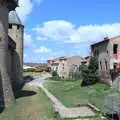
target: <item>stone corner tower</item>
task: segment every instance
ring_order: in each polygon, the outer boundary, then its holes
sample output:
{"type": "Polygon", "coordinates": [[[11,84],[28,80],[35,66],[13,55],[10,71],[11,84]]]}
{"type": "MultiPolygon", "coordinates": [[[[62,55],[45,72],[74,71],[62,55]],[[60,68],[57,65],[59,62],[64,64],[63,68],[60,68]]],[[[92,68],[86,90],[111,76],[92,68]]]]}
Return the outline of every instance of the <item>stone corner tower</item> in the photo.
{"type": "Polygon", "coordinates": [[[12,80],[13,82],[13,86],[16,86],[16,84],[21,84],[23,79],[22,75],[23,77],[23,40],[24,28],[23,24],[22,24],[20,19],[17,14],[15,10],[13,12],[12,10],[9,14],[9,26],[8,33],[9,35],[13,40],[16,44],[16,49],[14,53],[14,57],[13,62],[14,63],[13,66],[14,75],[12,79],[14,80],[12,80]]]}
{"type": "Polygon", "coordinates": [[[9,78],[7,67],[8,59],[8,55],[7,57],[8,53],[8,15],[9,11],[13,10],[17,7],[18,1],[19,0],[0,0],[0,109],[6,106],[7,106],[11,105],[14,101],[14,97],[12,89],[10,77],[9,78]]]}

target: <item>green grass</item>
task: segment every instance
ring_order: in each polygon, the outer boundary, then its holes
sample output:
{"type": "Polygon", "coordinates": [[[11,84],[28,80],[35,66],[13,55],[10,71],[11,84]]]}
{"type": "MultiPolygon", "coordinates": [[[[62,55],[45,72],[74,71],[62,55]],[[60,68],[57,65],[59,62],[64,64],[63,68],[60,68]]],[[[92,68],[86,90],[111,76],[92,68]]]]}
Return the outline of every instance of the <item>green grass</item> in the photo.
{"type": "Polygon", "coordinates": [[[106,111],[105,107],[104,106],[104,100],[105,96],[107,96],[109,94],[115,93],[116,91],[111,89],[111,88],[103,84],[96,84],[92,86],[88,87],[81,87],[81,82],[80,80],[76,81],[70,81],[56,80],[58,81],[53,80],[49,80],[46,84],[45,82],[45,87],[59,99],[65,106],[69,107],[73,107],[85,105],[89,103],[89,102],[93,104],[98,107],[101,111],[102,112],[106,111]]]}
{"type": "MultiPolygon", "coordinates": [[[[23,95],[20,91],[20,95],[16,95],[18,96],[22,96],[18,98],[17,97],[16,103],[10,107],[4,110],[4,112],[0,114],[0,120],[60,120],[59,116],[55,115],[53,111],[52,104],[51,102],[47,97],[41,90],[42,89],[36,90],[35,91],[37,94],[30,96],[25,96],[25,93],[28,93],[26,92],[25,91],[23,95]]],[[[27,91],[31,91],[31,89],[27,89],[27,91]]],[[[18,91],[17,94],[19,94],[18,91]]]]}
{"type": "MultiPolygon", "coordinates": [[[[16,93],[17,100],[16,98],[16,103],[10,107],[5,109],[3,113],[0,114],[0,120],[61,120],[58,114],[55,114],[53,111],[52,103],[40,88],[36,90],[32,88],[26,88],[21,91],[17,91],[16,93]],[[33,93],[36,92],[36,94],[32,95],[28,94],[31,93],[33,93]]],[[[53,81],[51,80],[44,84],[56,97],[58,97],[63,104],[69,107],[84,105],[86,105],[89,101],[94,103],[95,105],[101,109],[102,109],[102,105],[104,101],[104,96],[109,93],[113,93],[114,91],[105,85],[101,84],[97,84],[93,86],[89,87],[80,87],[81,81],[59,81],[53,81]]],[[[101,115],[99,113],[97,116],[93,118],[89,118],[89,120],[99,120],[101,115]]],[[[73,120],[71,119],[64,119],[67,120],[73,120]]],[[[79,120],[83,120],[85,119],[81,119],[79,120]]]]}

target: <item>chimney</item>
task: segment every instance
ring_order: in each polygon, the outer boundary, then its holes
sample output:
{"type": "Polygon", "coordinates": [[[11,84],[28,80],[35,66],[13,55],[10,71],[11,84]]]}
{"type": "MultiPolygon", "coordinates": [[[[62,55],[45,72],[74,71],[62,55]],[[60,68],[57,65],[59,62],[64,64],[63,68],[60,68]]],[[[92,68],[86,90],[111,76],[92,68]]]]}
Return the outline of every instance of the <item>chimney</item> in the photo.
{"type": "Polygon", "coordinates": [[[109,38],[110,37],[105,37],[104,40],[108,40],[109,38]]]}

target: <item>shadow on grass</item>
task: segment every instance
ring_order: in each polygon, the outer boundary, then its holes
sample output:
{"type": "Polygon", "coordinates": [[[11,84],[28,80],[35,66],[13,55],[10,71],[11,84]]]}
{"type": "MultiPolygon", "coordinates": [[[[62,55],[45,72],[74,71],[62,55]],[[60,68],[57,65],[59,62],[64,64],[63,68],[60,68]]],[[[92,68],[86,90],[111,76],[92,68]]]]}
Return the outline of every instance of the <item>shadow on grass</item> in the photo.
{"type": "Polygon", "coordinates": [[[14,95],[16,99],[22,97],[27,97],[31,96],[36,95],[36,92],[34,91],[27,90],[23,90],[24,85],[26,84],[26,80],[24,80],[24,81],[21,85],[17,85],[16,89],[15,87],[13,88],[14,92],[14,95]]]}
{"type": "Polygon", "coordinates": [[[0,107],[0,112],[1,114],[4,110],[4,107],[0,107]]]}
{"type": "Polygon", "coordinates": [[[117,114],[105,114],[104,116],[109,120],[119,120],[119,118],[117,114]]]}
{"type": "Polygon", "coordinates": [[[16,99],[22,97],[27,97],[31,96],[36,95],[36,92],[35,91],[23,90],[18,90],[14,92],[15,96],[16,99]]]}

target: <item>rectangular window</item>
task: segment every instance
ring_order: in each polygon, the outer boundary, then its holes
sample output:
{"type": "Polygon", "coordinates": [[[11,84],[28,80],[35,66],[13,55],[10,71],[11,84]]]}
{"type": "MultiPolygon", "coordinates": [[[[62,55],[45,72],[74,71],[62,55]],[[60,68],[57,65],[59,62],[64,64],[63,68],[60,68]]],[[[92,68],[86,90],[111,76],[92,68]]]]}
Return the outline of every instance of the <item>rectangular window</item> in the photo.
{"type": "Polygon", "coordinates": [[[114,44],[113,47],[113,54],[117,54],[118,52],[118,44],[114,44]]]}
{"type": "Polygon", "coordinates": [[[100,67],[102,71],[102,62],[100,60],[100,67]]]}
{"type": "Polygon", "coordinates": [[[96,49],[94,53],[95,56],[99,56],[99,49],[96,49]]]}
{"type": "Polygon", "coordinates": [[[12,24],[9,24],[9,29],[12,29],[12,24]]]}
{"type": "Polygon", "coordinates": [[[17,25],[17,29],[19,29],[19,25],[17,25]]]}
{"type": "Polygon", "coordinates": [[[106,71],[108,68],[107,61],[105,60],[106,71]]]}
{"type": "Polygon", "coordinates": [[[114,63],[113,66],[115,70],[117,67],[117,63],[114,63]]]}

